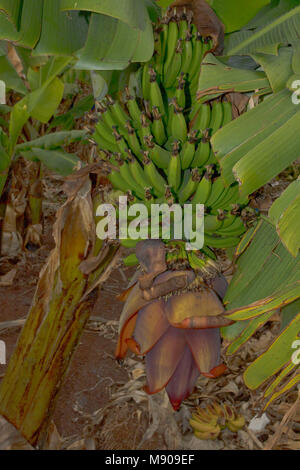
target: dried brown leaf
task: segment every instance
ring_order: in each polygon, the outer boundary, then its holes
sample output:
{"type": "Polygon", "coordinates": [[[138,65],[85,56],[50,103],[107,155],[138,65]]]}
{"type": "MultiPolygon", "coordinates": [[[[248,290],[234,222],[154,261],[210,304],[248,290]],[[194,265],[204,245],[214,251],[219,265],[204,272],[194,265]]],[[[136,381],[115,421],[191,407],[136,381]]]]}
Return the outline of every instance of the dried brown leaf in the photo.
{"type": "Polygon", "coordinates": [[[217,16],[211,7],[203,0],[176,0],[172,3],[171,7],[176,8],[177,11],[185,8],[192,11],[193,15],[193,20],[198,30],[204,38],[210,37],[213,39],[213,43],[214,47],[213,50],[218,56],[222,53],[224,46],[224,33],[225,29],[223,24],[217,16]]]}

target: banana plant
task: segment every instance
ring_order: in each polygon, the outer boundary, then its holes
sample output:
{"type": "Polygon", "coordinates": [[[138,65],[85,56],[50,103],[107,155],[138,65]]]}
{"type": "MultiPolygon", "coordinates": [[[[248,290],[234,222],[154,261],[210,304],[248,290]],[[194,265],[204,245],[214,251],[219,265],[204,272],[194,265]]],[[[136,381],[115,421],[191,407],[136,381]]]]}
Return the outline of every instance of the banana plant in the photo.
{"type": "Polygon", "coordinates": [[[72,172],[76,166],[80,165],[80,159],[75,155],[63,151],[64,146],[84,138],[87,132],[74,130],[61,132],[49,133],[50,129],[45,127],[56,111],[62,99],[65,86],[59,77],[69,63],[69,59],[60,59],[52,58],[38,68],[27,68],[26,80],[30,89],[25,88],[25,96],[20,98],[13,107],[4,106],[2,110],[5,114],[4,125],[0,130],[1,165],[0,184],[0,198],[2,195],[2,214],[3,220],[1,238],[1,255],[14,256],[24,247],[37,247],[41,246],[42,224],[42,164],[64,176],[72,172]],[[19,227],[25,225],[19,223],[26,219],[24,236],[19,227]],[[25,163],[20,163],[19,157],[24,159],[25,163]]]}

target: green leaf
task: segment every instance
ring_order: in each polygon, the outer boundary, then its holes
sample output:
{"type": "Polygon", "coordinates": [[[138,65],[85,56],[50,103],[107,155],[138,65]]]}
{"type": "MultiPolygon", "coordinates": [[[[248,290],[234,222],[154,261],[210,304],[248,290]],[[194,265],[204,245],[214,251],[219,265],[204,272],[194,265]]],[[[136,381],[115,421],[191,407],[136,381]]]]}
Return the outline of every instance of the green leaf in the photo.
{"type": "MultiPolygon", "coordinates": [[[[32,152],[35,157],[44,164],[51,170],[63,176],[66,176],[72,173],[81,161],[76,155],[60,151],[56,151],[46,150],[38,148],[32,148],[32,152]]],[[[22,156],[26,159],[26,152],[22,152],[22,156]]]]}
{"type": "Polygon", "coordinates": [[[273,295],[277,291],[286,286],[292,284],[300,279],[300,255],[295,259],[286,249],[281,242],[274,226],[270,223],[263,220],[256,231],[255,235],[247,249],[241,254],[237,260],[235,273],[231,281],[224,300],[226,305],[226,309],[230,310],[247,305],[273,295]]]}
{"type": "Polygon", "coordinates": [[[270,0],[252,0],[250,3],[249,0],[226,0],[226,2],[223,0],[211,0],[211,5],[225,26],[225,32],[228,33],[241,29],[244,26],[266,5],[270,3],[270,0]]]}
{"type": "Polygon", "coordinates": [[[42,101],[41,101],[32,109],[31,114],[32,117],[43,123],[47,123],[53,115],[60,103],[62,99],[64,90],[64,85],[62,81],[56,77],[51,82],[43,91],[42,101]]]}
{"type": "Polygon", "coordinates": [[[256,389],[270,377],[277,373],[283,366],[289,362],[294,351],[292,347],[293,342],[297,339],[300,332],[300,312],[290,324],[273,343],[268,350],[252,363],[244,373],[244,379],[247,386],[251,389],[256,389]]]}
{"type": "Polygon", "coordinates": [[[15,149],[16,153],[23,151],[31,150],[33,148],[40,148],[48,150],[56,149],[62,146],[67,145],[82,140],[86,135],[86,131],[74,130],[70,131],[55,132],[50,134],[48,134],[33,140],[26,142],[17,145],[15,149]]]}
{"type": "Polygon", "coordinates": [[[39,38],[41,30],[41,26],[43,6],[43,2],[34,0],[23,0],[22,12],[20,22],[20,27],[17,28],[12,22],[10,22],[6,15],[0,12],[0,39],[9,40],[20,46],[31,48],[35,46],[39,38]]]}
{"type": "Polygon", "coordinates": [[[231,343],[227,349],[226,354],[229,355],[234,354],[252,335],[260,328],[275,314],[272,310],[271,312],[267,312],[257,317],[252,319],[248,324],[248,321],[244,329],[237,339],[231,343]]]}
{"type": "Polygon", "coordinates": [[[84,10],[109,16],[117,19],[127,24],[132,28],[144,30],[146,26],[147,12],[144,2],[140,0],[117,0],[61,0],[61,10],[84,10]]]}
{"type": "Polygon", "coordinates": [[[10,62],[7,57],[3,56],[0,56],[0,80],[3,80],[5,83],[7,88],[10,88],[22,94],[26,94],[27,90],[23,82],[10,62]]]}
{"type": "Polygon", "coordinates": [[[254,149],[250,150],[243,158],[239,160],[233,168],[233,172],[240,185],[240,189],[241,197],[247,196],[264,185],[295,161],[299,157],[300,137],[299,129],[300,115],[300,111],[297,106],[293,105],[297,112],[276,128],[272,134],[265,138],[264,141],[257,144],[254,149]]]}
{"type": "Polygon", "coordinates": [[[226,54],[230,55],[234,55],[254,53],[258,51],[263,52],[265,47],[271,44],[285,44],[297,39],[300,25],[300,6],[296,6],[296,7],[275,19],[270,23],[264,25],[252,34],[245,37],[244,32],[242,34],[232,35],[229,39],[226,50],[226,54]]]}
{"type": "MultiPolygon", "coordinates": [[[[252,187],[258,188],[266,183],[294,160],[295,149],[294,146],[295,136],[287,143],[282,154],[277,147],[278,141],[274,140],[282,138],[286,141],[285,131],[289,120],[298,113],[296,120],[299,119],[299,108],[292,103],[292,94],[289,90],[285,89],[268,97],[256,107],[248,111],[215,133],[211,140],[216,157],[220,160],[220,164],[222,169],[222,177],[228,185],[236,181],[233,172],[233,168],[237,169],[236,164],[245,157],[243,161],[243,166],[248,162],[254,157],[257,160],[256,154],[263,152],[263,156],[255,171],[256,175],[250,174],[251,181],[248,189],[252,192],[252,187]],[[267,167],[268,166],[266,175],[258,173],[260,166],[267,167]]],[[[243,174],[243,178],[247,184],[249,175],[243,174]]],[[[240,177],[240,172],[236,172],[236,176],[240,177]]]]}
{"type": "Polygon", "coordinates": [[[1,143],[0,144],[0,172],[2,172],[7,169],[9,168],[10,164],[10,158],[9,156],[3,147],[1,143]]]}
{"type": "Polygon", "coordinates": [[[130,27],[126,24],[111,17],[93,13],[91,18],[87,40],[84,49],[78,54],[79,60],[75,67],[79,69],[106,70],[122,70],[126,68],[130,62],[142,62],[150,60],[153,54],[154,44],[152,25],[150,20],[147,16],[147,23],[145,31],[141,31],[130,27]]]}
{"type": "Polygon", "coordinates": [[[19,0],[0,0],[0,11],[5,13],[5,16],[6,14],[8,20],[18,29],[19,25],[19,19],[21,15],[22,9],[22,2],[19,0]]]}
{"type": "Polygon", "coordinates": [[[208,95],[212,95],[224,93],[229,91],[242,92],[247,92],[257,90],[263,90],[266,94],[271,91],[269,82],[264,72],[260,72],[231,67],[225,64],[212,54],[207,54],[202,64],[202,69],[199,80],[198,91],[199,97],[205,97],[206,100],[208,95]]]}
{"type": "Polygon", "coordinates": [[[84,17],[79,15],[79,12],[64,12],[60,11],[60,0],[44,0],[43,14],[41,35],[38,43],[33,53],[35,55],[43,55],[41,54],[68,56],[74,54],[76,51],[84,46],[88,28],[88,25],[84,17]]]}
{"type": "Polygon", "coordinates": [[[293,56],[293,49],[290,47],[283,47],[278,50],[278,55],[262,54],[252,54],[253,59],[261,65],[265,71],[271,85],[272,89],[275,93],[285,88],[286,84],[288,80],[293,74],[292,62],[293,56]]]}
{"type": "Polygon", "coordinates": [[[279,291],[266,298],[255,302],[249,305],[230,310],[226,312],[226,316],[231,319],[239,321],[246,320],[256,317],[283,307],[288,304],[299,298],[300,298],[300,280],[294,283],[283,288],[279,291]]]}
{"type": "Polygon", "coordinates": [[[293,256],[297,256],[300,245],[299,233],[300,229],[300,178],[289,185],[288,187],[282,194],[273,204],[269,212],[269,217],[275,225],[278,233],[282,241],[293,256]]]}
{"type": "Polygon", "coordinates": [[[300,381],[300,374],[297,374],[297,375],[293,377],[279,390],[273,395],[265,407],[265,408],[269,406],[273,401],[297,385],[300,381]]]}
{"type": "MultiPolygon", "coordinates": [[[[60,74],[71,60],[72,59],[68,57],[51,58],[48,66],[45,70],[43,76],[43,85],[39,88],[26,96],[14,106],[11,113],[9,126],[10,144],[10,154],[12,154],[23,127],[30,117],[33,112],[39,114],[39,107],[45,106],[46,112],[43,112],[43,118],[47,118],[49,116],[50,108],[45,101],[44,96],[47,96],[49,91],[47,88],[56,77],[56,76],[60,74]]],[[[51,106],[53,106],[52,102],[51,106]]]]}

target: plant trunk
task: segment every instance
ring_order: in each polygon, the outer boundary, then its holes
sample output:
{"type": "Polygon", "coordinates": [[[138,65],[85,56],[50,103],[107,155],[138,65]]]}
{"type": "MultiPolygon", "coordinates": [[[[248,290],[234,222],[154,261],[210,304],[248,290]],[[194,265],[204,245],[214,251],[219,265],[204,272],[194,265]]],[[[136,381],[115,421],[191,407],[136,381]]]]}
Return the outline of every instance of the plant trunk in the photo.
{"type": "Polygon", "coordinates": [[[119,259],[120,251],[118,246],[108,244],[96,239],[95,229],[96,219],[94,215],[97,202],[101,200],[100,194],[92,200],[92,186],[89,174],[85,171],[68,180],[66,187],[68,200],[58,212],[54,229],[55,247],[41,273],[37,288],[29,314],[8,367],[0,388],[0,412],[6,420],[15,426],[31,445],[42,448],[47,434],[47,426],[53,412],[56,397],[68,368],[72,355],[97,298],[96,287],[103,283],[119,259]]]}

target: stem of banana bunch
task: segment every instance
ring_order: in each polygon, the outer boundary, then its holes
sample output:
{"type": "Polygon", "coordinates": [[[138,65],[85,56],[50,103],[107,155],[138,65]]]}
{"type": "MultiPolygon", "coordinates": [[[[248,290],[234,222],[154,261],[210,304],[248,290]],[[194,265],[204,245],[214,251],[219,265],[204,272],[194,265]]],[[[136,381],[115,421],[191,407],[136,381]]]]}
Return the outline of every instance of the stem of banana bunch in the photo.
{"type": "Polygon", "coordinates": [[[20,432],[30,444],[39,448],[43,448],[47,435],[47,428],[55,406],[55,400],[69,366],[73,353],[97,299],[96,288],[104,282],[120,259],[121,253],[119,246],[107,243],[97,239],[95,229],[97,221],[95,214],[96,208],[102,199],[101,192],[92,200],[92,184],[89,174],[68,180],[66,184],[67,202],[59,209],[53,231],[56,245],[41,273],[29,315],[24,326],[0,387],[0,414],[20,432]]]}

